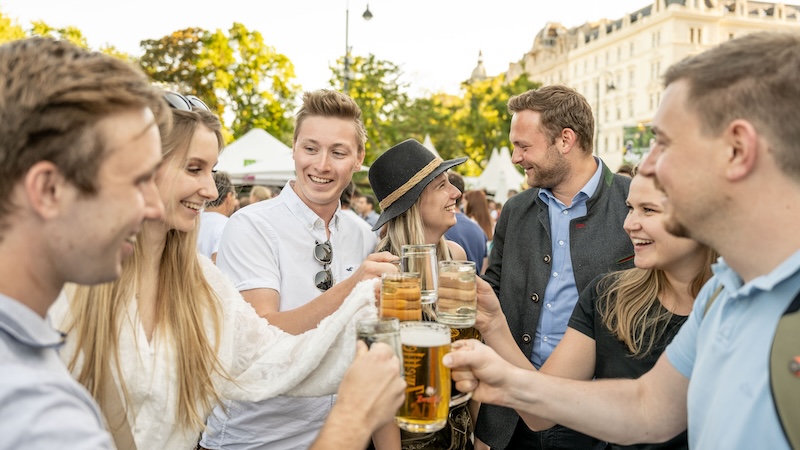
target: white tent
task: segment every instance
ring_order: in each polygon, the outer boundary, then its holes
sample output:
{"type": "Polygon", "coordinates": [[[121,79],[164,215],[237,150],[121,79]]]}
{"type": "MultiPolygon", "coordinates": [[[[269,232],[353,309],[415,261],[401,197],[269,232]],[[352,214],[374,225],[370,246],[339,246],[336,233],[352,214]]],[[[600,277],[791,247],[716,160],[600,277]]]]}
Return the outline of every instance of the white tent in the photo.
{"type": "Polygon", "coordinates": [[[423,142],[422,145],[429,150],[437,157],[441,157],[437,150],[432,142],[432,141],[429,134],[426,134],[423,142]]]}
{"type": "Polygon", "coordinates": [[[495,148],[482,174],[477,178],[476,183],[479,188],[484,188],[489,192],[494,194],[494,200],[503,204],[507,199],[507,194],[509,189],[521,190],[522,183],[524,182],[524,177],[516,168],[512,162],[510,153],[508,147],[502,147],[499,151],[495,148]]]}
{"type": "Polygon", "coordinates": [[[237,140],[227,146],[220,156],[216,170],[227,172],[235,184],[262,184],[283,185],[286,181],[295,177],[292,149],[262,129],[254,128],[237,140]]]}

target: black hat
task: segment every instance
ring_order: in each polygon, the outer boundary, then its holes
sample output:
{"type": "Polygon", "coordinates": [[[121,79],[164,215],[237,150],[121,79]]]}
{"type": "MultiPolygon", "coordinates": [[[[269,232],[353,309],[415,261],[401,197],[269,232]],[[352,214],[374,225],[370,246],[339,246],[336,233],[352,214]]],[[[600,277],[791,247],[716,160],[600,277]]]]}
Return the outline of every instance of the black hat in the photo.
{"type": "Polygon", "coordinates": [[[375,160],[369,170],[369,181],[382,209],[381,215],[372,230],[378,230],[387,222],[408,210],[417,200],[426,186],[435,178],[447,170],[466,161],[466,157],[444,161],[413,138],[399,143],[388,150],[375,160]]]}

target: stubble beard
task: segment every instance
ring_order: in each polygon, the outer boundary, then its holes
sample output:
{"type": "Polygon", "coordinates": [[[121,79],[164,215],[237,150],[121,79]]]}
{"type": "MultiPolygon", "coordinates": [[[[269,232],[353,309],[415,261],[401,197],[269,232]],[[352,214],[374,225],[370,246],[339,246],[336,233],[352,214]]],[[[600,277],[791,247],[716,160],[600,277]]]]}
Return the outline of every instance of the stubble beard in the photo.
{"type": "Polygon", "coordinates": [[[569,176],[571,169],[570,163],[567,160],[553,145],[548,148],[547,158],[543,163],[547,165],[533,164],[531,167],[532,174],[528,178],[528,182],[529,186],[536,188],[552,189],[565,181],[569,176]]]}

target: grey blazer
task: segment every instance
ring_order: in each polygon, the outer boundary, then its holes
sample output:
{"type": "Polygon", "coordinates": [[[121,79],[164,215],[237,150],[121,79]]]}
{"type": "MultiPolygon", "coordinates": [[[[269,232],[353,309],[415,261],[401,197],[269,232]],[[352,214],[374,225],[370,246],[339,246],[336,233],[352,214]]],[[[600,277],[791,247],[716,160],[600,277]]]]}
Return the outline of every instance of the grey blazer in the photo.
{"type": "MultiPolygon", "coordinates": [[[[530,358],[536,329],[539,323],[541,307],[545,303],[544,295],[550,272],[552,245],[550,235],[550,221],[547,204],[538,197],[539,189],[528,189],[510,199],[504,206],[496,226],[492,250],[484,279],[491,284],[498,296],[514,339],[523,352],[530,358]]],[[[633,267],[633,246],[622,226],[628,211],[625,203],[631,179],[613,173],[603,164],[602,178],[595,193],[587,202],[587,215],[570,222],[570,251],[578,294],[599,274],[633,267]]],[[[476,436],[495,449],[504,449],[510,440],[519,417],[512,409],[482,404],[476,427],[476,436]]]]}

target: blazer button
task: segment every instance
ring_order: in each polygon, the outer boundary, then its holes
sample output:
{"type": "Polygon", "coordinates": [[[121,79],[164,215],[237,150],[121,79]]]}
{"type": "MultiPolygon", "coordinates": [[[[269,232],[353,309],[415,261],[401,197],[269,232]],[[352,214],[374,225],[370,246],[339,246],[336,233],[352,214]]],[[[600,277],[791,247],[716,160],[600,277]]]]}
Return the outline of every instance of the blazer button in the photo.
{"type": "Polygon", "coordinates": [[[531,300],[535,303],[538,303],[539,299],[539,295],[536,293],[535,293],[531,296],[531,300]]]}
{"type": "Polygon", "coordinates": [[[547,264],[549,264],[551,261],[551,257],[550,255],[546,255],[543,257],[543,261],[547,264]]]}
{"type": "Polygon", "coordinates": [[[523,334],[522,339],[524,343],[530,343],[531,341],[531,336],[528,334],[523,334]]]}

